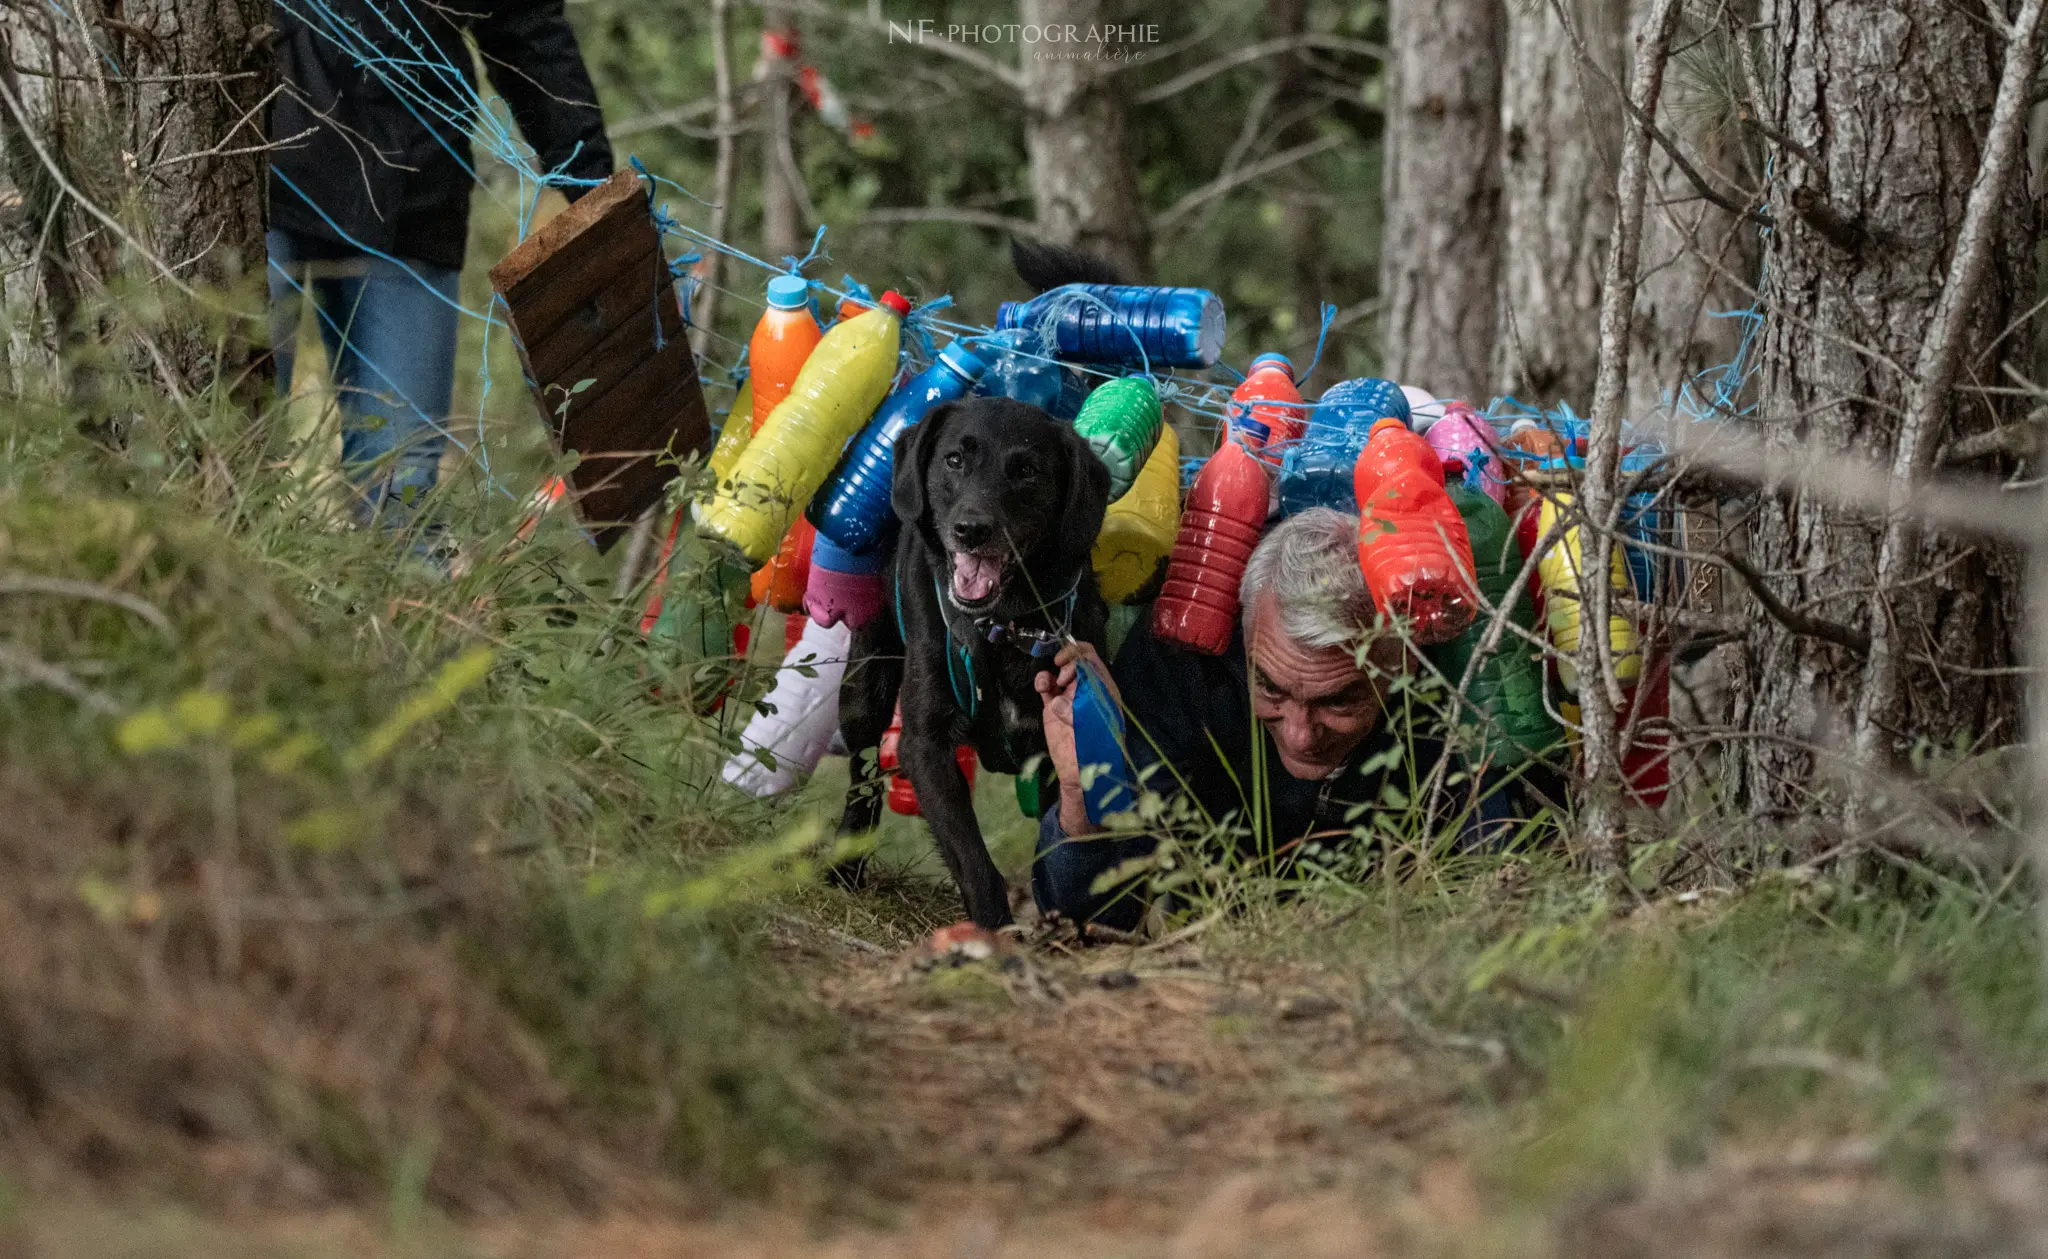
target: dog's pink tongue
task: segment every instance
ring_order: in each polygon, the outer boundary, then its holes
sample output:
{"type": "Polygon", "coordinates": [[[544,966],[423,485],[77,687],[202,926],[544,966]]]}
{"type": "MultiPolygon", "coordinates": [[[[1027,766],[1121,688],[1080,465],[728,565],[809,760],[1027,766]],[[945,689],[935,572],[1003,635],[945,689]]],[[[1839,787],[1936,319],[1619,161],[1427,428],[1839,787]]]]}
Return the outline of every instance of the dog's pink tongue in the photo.
{"type": "Polygon", "coordinates": [[[953,554],[952,592],[957,600],[967,603],[978,602],[990,596],[996,588],[1000,577],[1001,568],[1000,561],[967,553],[953,554]]]}

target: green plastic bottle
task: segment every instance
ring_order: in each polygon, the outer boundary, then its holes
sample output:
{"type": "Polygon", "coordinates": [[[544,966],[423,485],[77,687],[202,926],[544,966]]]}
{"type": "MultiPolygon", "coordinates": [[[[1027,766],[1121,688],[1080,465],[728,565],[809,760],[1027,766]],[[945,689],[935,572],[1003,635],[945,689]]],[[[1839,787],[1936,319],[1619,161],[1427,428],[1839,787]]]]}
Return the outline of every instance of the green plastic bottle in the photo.
{"type": "MultiPolygon", "coordinates": [[[[1457,723],[1461,728],[1484,727],[1476,732],[1484,756],[1495,768],[1512,768],[1558,743],[1563,733],[1544,705],[1544,672],[1529,641],[1505,627],[1494,652],[1479,664],[1466,695],[1489,719],[1481,724],[1468,708],[1460,712],[1457,723]]],[[[1500,606],[1523,566],[1524,556],[1504,509],[1481,491],[1465,486],[1459,477],[1446,486],[1466,525],[1475,562],[1475,581],[1487,605],[1458,637],[1428,652],[1453,688],[1457,686],[1489,626],[1493,609],[1500,606]]],[[[1534,629],[1533,606],[1524,587],[1512,607],[1509,620],[1526,632],[1534,629]]]]}
{"type": "Polygon", "coordinates": [[[1110,499],[1111,503],[1126,494],[1157,443],[1164,423],[1160,399],[1150,379],[1141,375],[1113,379],[1090,392],[1075,421],[1075,428],[1109,469],[1111,478],[1110,499]]]}

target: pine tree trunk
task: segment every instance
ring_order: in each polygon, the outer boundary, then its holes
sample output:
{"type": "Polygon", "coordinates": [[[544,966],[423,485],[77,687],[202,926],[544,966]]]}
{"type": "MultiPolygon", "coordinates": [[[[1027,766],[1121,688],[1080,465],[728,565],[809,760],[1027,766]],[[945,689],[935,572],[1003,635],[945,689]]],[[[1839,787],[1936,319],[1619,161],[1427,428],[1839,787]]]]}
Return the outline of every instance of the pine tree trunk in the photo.
{"type": "MultiPolygon", "coordinates": [[[[1130,145],[1126,75],[1117,72],[1117,63],[1060,57],[1062,49],[1086,50],[1105,46],[1083,42],[1077,46],[1028,44],[1021,47],[1027,146],[1039,229],[1051,240],[1101,257],[1135,280],[1152,274],[1150,225],[1137,181],[1138,168],[1130,145]]],[[[1020,21],[1026,25],[1073,27],[1081,32],[1117,20],[1106,0],[1019,0],[1020,21]]]]}
{"type": "Polygon", "coordinates": [[[1384,371],[1390,378],[1447,396],[1482,398],[1488,394],[1494,353],[1500,249],[1500,106],[1506,17],[1503,0],[1393,0],[1389,8],[1389,60],[1382,267],[1384,371]]]}
{"type": "MultiPolygon", "coordinates": [[[[1848,453],[1891,467],[1901,411],[1978,163],[2004,46],[1979,13],[1909,0],[1770,0],[1763,12],[1775,85],[1770,124],[1799,148],[1779,147],[1768,192],[1778,227],[1766,237],[1760,416],[1767,442],[1848,453]]],[[[1895,597],[1892,613],[1904,651],[1904,711],[1895,718],[1896,746],[1919,737],[1944,745],[1960,733],[2004,742],[2020,735],[2013,665],[2021,565],[2008,548],[1928,533],[1921,551],[1922,579],[1895,597]]],[[[1815,803],[1808,786],[1831,764],[1811,747],[1845,749],[1863,663],[1850,650],[1793,634],[1755,608],[1736,679],[1734,721],[1746,734],[1727,750],[1731,787],[1753,815],[1783,815],[1815,803]]],[[[1878,521],[1793,491],[1782,497],[1760,496],[1750,532],[1751,558],[1780,600],[1807,613],[1866,631],[1880,527],[1878,521]]],[[[2011,416],[2010,404],[1969,387],[2000,385],[2004,359],[2024,354],[2024,337],[1991,342],[2032,295],[2033,212],[2016,177],[1989,278],[1969,330],[1945,436],[1982,431],[2011,416]]],[[[1832,813],[1852,786],[1819,802],[1832,813]]]]}
{"type": "Polygon", "coordinates": [[[1613,84],[1627,82],[1627,6],[1620,0],[1568,0],[1563,6],[1605,78],[1584,64],[1555,6],[1548,3],[1509,4],[1502,108],[1503,250],[1493,388],[1537,405],[1566,401],[1582,412],[1589,406],[1597,367],[1600,294],[1614,216],[1614,185],[1621,113],[1613,84]]]}

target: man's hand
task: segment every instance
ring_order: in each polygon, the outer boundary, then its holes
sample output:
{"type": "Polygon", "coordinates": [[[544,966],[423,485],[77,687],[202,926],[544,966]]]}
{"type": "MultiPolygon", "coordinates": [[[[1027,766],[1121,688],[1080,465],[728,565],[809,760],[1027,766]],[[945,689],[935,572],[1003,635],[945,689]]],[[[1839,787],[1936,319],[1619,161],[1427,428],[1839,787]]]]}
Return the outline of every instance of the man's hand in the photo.
{"type": "Polygon", "coordinates": [[[1041,697],[1043,727],[1049,756],[1060,785],[1060,821],[1063,830],[1071,837],[1099,832],[1101,828],[1089,820],[1081,784],[1073,721],[1073,706],[1082,667],[1091,667],[1113,701],[1122,702],[1106,667],[1090,644],[1075,642],[1063,647],[1055,658],[1056,672],[1038,672],[1033,683],[1041,697]]]}

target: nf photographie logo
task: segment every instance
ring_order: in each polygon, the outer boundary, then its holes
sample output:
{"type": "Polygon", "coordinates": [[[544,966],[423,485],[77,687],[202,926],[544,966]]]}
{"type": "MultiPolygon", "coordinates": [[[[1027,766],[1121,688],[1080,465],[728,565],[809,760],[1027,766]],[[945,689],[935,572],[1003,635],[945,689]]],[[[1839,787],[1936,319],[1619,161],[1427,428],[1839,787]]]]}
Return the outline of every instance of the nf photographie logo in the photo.
{"type": "Polygon", "coordinates": [[[990,23],[983,24],[941,23],[927,18],[901,22],[888,21],[888,42],[920,44],[941,42],[988,45],[1022,45],[1039,59],[1136,59],[1144,57],[1144,46],[1160,42],[1160,24],[1050,24],[990,23]]]}

